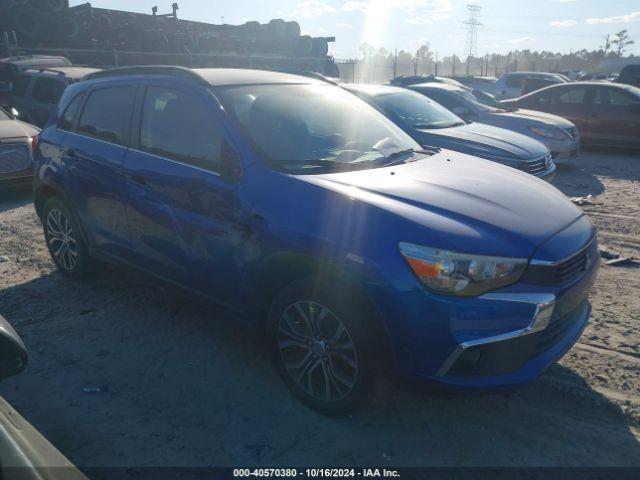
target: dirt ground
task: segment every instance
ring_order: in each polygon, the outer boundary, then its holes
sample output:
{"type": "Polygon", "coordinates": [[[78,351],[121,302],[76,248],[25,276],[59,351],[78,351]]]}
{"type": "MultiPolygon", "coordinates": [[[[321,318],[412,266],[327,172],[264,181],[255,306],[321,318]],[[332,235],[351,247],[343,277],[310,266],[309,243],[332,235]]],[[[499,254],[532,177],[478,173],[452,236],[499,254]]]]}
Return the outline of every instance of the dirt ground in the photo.
{"type": "MultiPolygon", "coordinates": [[[[9,258],[0,265],[0,311],[17,329],[31,353],[25,372],[0,384],[0,393],[77,466],[214,466],[287,465],[502,466],[640,466],[640,268],[604,266],[592,296],[593,316],[579,343],[535,384],[511,394],[446,397],[391,385],[363,412],[344,419],[327,419],[307,409],[292,398],[272,368],[260,340],[239,326],[225,313],[141,275],[111,268],[85,283],[72,282],[55,271],[46,250],[41,229],[27,193],[0,196],[0,254],[9,258]],[[85,393],[84,388],[100,387],[101,393],[85,393]]],[[[583,206],[598,228],[602,247],[640,258],[640,154],[585,152],[575,166],[561,168],[554,184],[569,196],[593,195],[592,202],[583,206]]]]}

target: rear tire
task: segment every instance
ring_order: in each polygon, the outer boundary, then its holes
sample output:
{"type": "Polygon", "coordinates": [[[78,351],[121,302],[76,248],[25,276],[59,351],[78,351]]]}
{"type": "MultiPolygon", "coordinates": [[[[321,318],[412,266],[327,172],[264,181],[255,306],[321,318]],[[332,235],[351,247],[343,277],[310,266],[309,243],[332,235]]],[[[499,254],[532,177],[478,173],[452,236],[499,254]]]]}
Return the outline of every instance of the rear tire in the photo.
{"type": "Polygon", "coordinates": [[[376,380],[373,367],[371,334],[366,329],[363,312],[357,299],[336,282],[329,285],[310,278],[291,283],[281,291],[274,300],[270,309],[268,321],[269,338],[275,364],[284,381],[294,395],[307,405],[320,413],[332,416],[340,416],[361,408],[374,389],[376,380]]]}
{"type": "Polygon", "coordinates": [[[90,258],[77,221],[65,203],[59,197],[54,197],[47,200],[43,206],[42,221],[46,243],[52,258],[59,271],[71,278],[78,279],[84,277],[90,269],[90,258]]]}

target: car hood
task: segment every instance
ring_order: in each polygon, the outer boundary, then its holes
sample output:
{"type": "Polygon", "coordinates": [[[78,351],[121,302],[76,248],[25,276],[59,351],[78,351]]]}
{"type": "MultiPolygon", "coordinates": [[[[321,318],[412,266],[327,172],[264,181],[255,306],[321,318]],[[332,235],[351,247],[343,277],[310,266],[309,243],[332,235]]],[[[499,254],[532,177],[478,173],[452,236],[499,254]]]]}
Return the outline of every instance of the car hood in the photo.
{"type": "Polygon", "coordinates": [[[423,145],[436,146],[450,149],[464,153],[490,159],[497,157],[508,158],[516,160],[525,160],[542,157],[548,153],[547,146],[532,138],[515,132],[489,125],[478,123],[471,123],[461,126],[439,129],[417,130],[414,138],[423,145]]]}
{"type": "Polygon", "coordinates": [[[396,166],[347,172],[315,175],[296,175],[297,179],[340,194],[350,200],[363,202],[408,221],[419,228],[406,230],[406,222],[397,227],[398,236],[413,235],[399,240],[428,244],[435,247],[463,252],[520,257],[531,257],[537,246],[582,216],[582,212],[557,189],[545,182],[523,172],[452,151],[442,150],[440,153],[396,166]]]}
{"type": "Polygon", "coordinates": [[[39,133],[39,129],[27,123],[17,120],[0,120],[0,140],[7,139],[30,137],[39,133]]]}
{"type": "Polygon", "coordinates": [[[493,112],[488,114],[493,118],[501,120],[500,125],[508,125],[513,122],[517,122],[520,124],[546,126],[552,126],[564,129],[569,128],[574,126],[573,123],[559,116],[547,113],[524,109],[518,109],[514,111],[498,112],[493,112]]]}

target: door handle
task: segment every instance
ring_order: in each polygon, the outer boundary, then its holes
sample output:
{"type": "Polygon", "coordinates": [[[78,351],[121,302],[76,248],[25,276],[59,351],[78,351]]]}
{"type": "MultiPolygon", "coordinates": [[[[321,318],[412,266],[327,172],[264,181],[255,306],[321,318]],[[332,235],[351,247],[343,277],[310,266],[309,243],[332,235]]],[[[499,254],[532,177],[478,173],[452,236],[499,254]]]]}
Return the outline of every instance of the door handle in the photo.
{"type": "Polygon", "coordinates": [[[133,174],[131,177],[132,182],[136,183],[140,185],[146,185],[146,179],[141,175],[137,174],[133,174]]]}

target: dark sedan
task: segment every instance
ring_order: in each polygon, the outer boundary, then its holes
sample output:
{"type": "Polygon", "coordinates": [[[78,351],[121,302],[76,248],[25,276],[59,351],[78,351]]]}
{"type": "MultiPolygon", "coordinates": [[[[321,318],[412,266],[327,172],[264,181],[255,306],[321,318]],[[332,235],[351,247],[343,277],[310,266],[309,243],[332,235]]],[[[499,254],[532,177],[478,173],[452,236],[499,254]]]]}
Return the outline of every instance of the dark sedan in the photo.
{"type": "Polygon", "coordinates": [[[15,117],[0,108],[0,188],[10,186],[30,183],[33,175],[32,166],[32,153],[35,148],[38,139],[39,129],[29,124],[16,119],[15,117]]]}
{"type": "Polygon", "coordinates": [[[513,167],[549,181],[554,177],[556,168],[548,148],[540,142],[527,136],[505,129],[479,123],[468,123],[437,103],[418,93],[407,89],[389,86],[358,84],[348,84],[345,88],[363,99],[384,113],[414,139],[424,147],[439,147],[464,153],[513,167]]]}
{"type": "Polygon", "coordinates": [[[506,105],[555,114],[566,118],[575,124],[578,128],[584,144],[597,145],[611,145],[627,147],[640,147],[640,88],[620,84],[596,82],[579,82],[548,87],[511,101],[503,101],[506,105]]]}

